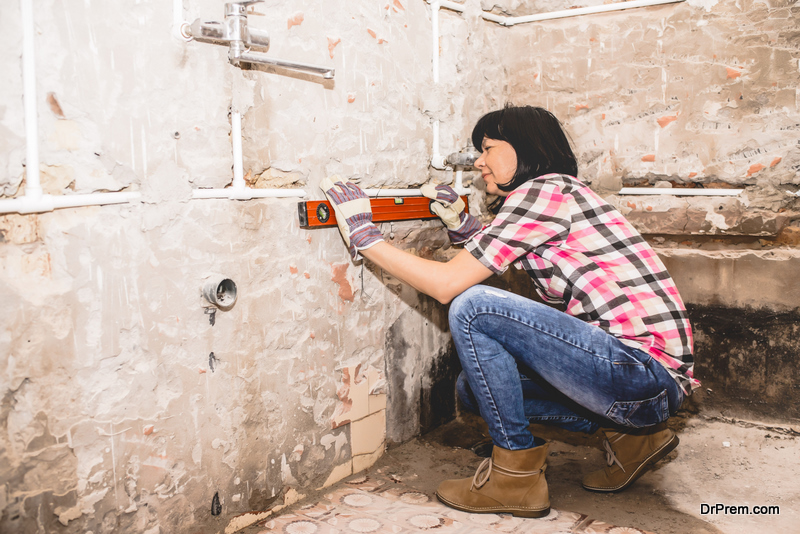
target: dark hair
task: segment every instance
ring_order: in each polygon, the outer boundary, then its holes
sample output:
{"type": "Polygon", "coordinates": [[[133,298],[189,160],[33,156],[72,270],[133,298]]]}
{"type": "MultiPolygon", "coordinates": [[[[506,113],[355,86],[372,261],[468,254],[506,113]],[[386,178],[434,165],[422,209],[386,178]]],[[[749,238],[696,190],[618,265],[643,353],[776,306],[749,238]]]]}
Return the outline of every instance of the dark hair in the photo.
{"type": "Polygon", "coordinates": [[[508,104],[502,109],[488,113],[479,119],[472,133],[473,146],[482,152],[482,144],[484,137],[508,142],[515,150],[517,158],[517,168],[513,179],[507,184],[496,184],[500,190],[510,192],[528,180],[547,174],[556,173],[577,177],[578,167],[576,158],[571,148],[569,140],[559,120],[550,112],[540,107],[524,106],[519,107],[508,104]]]}

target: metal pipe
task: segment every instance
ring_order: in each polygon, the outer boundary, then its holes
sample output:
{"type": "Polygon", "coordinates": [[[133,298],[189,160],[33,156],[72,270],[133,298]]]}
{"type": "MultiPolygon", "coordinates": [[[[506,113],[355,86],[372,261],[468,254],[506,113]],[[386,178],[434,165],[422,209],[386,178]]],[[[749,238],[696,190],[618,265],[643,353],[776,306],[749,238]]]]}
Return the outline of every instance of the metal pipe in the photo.
{"type": "Polygon", "coordinates": [[[602,13],[642,7],[646,7],[667,4],[683,2],[685,0],[628,0],[630,1],[574,9],[570,9],[526,16],[514,17],[507,17],[499,16],[488,13],[483,13],[482,18],[495,22],[505,26],[511,26],[524,23],[534,22],[592,14],[602,13]]]}
{"type": "Polygon", "coordinates": [[[335,70],[327,67],[313,65],[274,59],[263,54],[252,52],[242,52],[236,59],[240,61],[251,63],[271,65],[302,71],[321,74],[324,79],[334,79],[335,70]]]}
{"type": "Polygon", "coordinates": [[[624,187],[617,193],[620,195],[661,195],[684,196],[737,196],[742,193],[745,189],[711,189],[689,188],[648,188],[624,187]]]}

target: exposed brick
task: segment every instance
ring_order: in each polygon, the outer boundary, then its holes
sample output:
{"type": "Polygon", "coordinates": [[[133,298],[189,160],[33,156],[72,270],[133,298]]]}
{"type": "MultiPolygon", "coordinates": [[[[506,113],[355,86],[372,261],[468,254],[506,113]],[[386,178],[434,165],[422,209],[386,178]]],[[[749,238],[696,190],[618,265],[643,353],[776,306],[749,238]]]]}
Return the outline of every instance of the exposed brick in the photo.
{"type": "Polygon", "coordinates": [[[47,97],[47,101],[50,108],[54,115],[59,118],[63,119],[65,116],[61,107],[56,97],[54,92],[49,92],[47,97]]]}
{"type": "Polygon", "coordinates": [[[728,67],[726,68],[727,74],[727,79],[735,79],[741,76],[741,71],[738,70],[733,68],[728,67]]]}
{"type": "Polygon", "coordinates": [[[298,12],[288,19],[287,24],[287,29],[291,29],[293,26],[297,26],[301,25],[304,20],[304,15],[302,12],[298,12]]]}
{"type": "Polygon", "coordinates": [[[354,302],[354,293],[352,287],[346,277],[346,275],[348,264],[344,263],[342,264],[335,264],[331,265],[332,271],[331,280],[339,285],[338,296],[344,301],[354,302]]]}
{"type": "Polygon", "coordinates": [[[341,38],[336,38],[336,39],[329,37],[327,38],[328,42],[328,47],[330,58],[333,59],[334,57],[334,50],[336,46],[340,43],[341,43],[341,38]]]}
{"type": "Polygon", "coordinates": [[[11,215],[0,216],[0,243],[5,242],[17,244],[26,244],[35,242],[39,240],[39,219],[37,215],[23,215],[9,214],[11,215]]]}
{"type": "Polygon", "coordinates": [[[796,226],[787,226],[781,230],[777,237],[777,242],[781,244],[793,246],[800,246],[800,227],[796,226]]]}
{"type": "Polygon", "coordinates": [[[655,160],[655,156],[654,154],[650,154],[642,157],[641,160],[643,162],[654,162],[655,160]]]}
{"type": "Polygon", "coordinates": [[[764,169],[766,167],[762,164],[758,163],[750,166],[747,173],[747,177],[749,177],[758,172],[764,169]]]}
{"type": "Polygon", "coordinates": [[[678,117],[677,118],[677,114],[672,116],[665,116],[658,119],[657,121],[661,128],[665,127],[672,122],[676,121],[678,117]]]}

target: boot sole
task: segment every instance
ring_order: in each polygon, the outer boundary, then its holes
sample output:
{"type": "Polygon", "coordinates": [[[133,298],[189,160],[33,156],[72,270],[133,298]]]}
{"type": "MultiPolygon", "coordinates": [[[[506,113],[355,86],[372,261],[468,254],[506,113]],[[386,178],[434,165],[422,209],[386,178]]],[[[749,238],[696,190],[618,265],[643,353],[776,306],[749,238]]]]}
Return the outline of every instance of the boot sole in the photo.
{"type": "Polygon", "coordinates": [[[444,498],[437,492],[436,495],[439,501],[452,508],[466,512],[475,513],[509,513],[516,517],[531,518],[540,518],[546,516],[550,513],[550,507],[540,510],[535,510],[511,507],[490,507],[478,508],[466,506],[452,502],[444,498]]]}
{"type": "Polygon", "coordinates": [[[583,487],[589,491],[610,493],[623,491],[636,481],[640,477],[648,471],[651,466],[666,456],[678,446],[679,442],[678,436],[674,434],[672,439],[667,442],[659,449],[653,452],[653,454],[642,462],[632,476],[619,486],[607,488],[603,487],[593,487],[583,484],[583,487]]]}

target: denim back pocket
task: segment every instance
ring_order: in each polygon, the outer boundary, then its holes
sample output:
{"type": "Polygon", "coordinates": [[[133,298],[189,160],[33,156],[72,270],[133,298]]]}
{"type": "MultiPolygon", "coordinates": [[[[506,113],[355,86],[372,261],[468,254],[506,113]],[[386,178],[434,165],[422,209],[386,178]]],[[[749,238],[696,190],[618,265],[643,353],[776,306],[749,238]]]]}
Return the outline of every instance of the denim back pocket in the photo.
{"type": "Polygon", "coordinates": [[[616,423],[624,426],[637,428],[654,425],[662,422],[668,419],[669,415],[669,405],[668,401],[667,390],[663,390],[658,396],[649,399],[637,401],[616,401],[606,414],[608,418],[616,423]]]}

